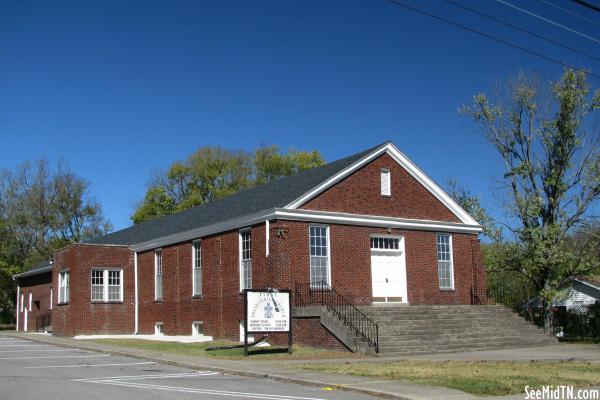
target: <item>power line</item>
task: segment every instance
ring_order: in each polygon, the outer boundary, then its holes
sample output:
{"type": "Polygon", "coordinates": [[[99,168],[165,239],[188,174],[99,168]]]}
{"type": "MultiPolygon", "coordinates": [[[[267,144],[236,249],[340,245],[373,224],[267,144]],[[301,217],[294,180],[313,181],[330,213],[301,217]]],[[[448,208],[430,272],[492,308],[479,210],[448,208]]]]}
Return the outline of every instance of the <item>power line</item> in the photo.
{"type": "Polygon", "coordinates": [[[571,15],[572,15],[585,21],[591,23],[595,25],[600,26],[600,23],[568,9],[555,4],[549,1],[545,0],[537,0],[545,4],[560,10],[571,15]]]}
{"type": "Polygon", "coordinates": [[[600,44],[600,40],[571,28],[559,23],[544,17],[522,8],[503,0],[495,0],[498,2],[514,9],[532,16],[550,24],[554,25],[560,28],[600,44]]]}
{"type": "Polygon", "coordinates": [[[580,0],[572,0],[575,2],[587,8],[591,9],[595,11],[600,12],[600,8],[590,3],[580,0]]]}
{"type": "MultiPolygon", "coordinates": [[[[527,53],[565,67],[580,70],[582,70],[572,65],[542,54],[497,37],[480,31],[442,17],[417,8],[404,3],[398,0],[385,0],[391,3],[437,20],[481,36],[486,38],[520,50],[527,53]]],[[[590,76],[600,79],[600,75],[595,74],[591,72],[584,71],[590,76]]]]}
{"type": "Polygon", "coordinates": [[[543,40],[547,42],[561,47],[568,50],[598,61],[600,61],[600,57],[597,57],[569,46],[557,41],[511,23],[492,16],[479,11],[451,0],[443,0],[446,2],[455,6],[463,9],[504,25],[533,36],[543,40]]]}

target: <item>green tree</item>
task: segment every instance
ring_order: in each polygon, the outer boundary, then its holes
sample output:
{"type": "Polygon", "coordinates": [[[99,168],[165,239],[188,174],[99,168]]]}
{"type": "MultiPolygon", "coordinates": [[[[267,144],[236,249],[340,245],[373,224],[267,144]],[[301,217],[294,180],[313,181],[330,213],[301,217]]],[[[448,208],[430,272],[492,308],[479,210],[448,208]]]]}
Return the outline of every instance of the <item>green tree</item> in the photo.
{"type": "Polygon", "coordinates": [[[472,104],[462,108],[462,112],[470,116],[501,157],[505,169],[503,180],[505,184],[507,217],[511,222],[509,227],[516,240],[498,248],[489,258],[491,271],[511,271],[519,274],[537,290],[549,317],[552,300],[556,298],[561,288],[574,276],[590,274],[598,269],[598,262],[589,240],[583,246],[571,246],[569,242],[577,228],[590,221],[589,208],[600,198],[600,159],[598,128],[591,124],[590,118],[600,103],[600,92],[593,92],[584,72],[567,69],[557,82],[541,85],[538,79],[521,73],[499,86],[491,98],[484,94],[474,96],[472,104]]]}
{"type": "Polygon", "coordinates": [[[250,187],[261,184],[311,168],[321,165],[325,162],[318,151],[306,152],[291,150],[283,155],[277,146],[262,146],[253,153],[241,151],[231,151],[218,147],[205,146],[200,148],[183,161],[175,161],[165,173],[158,174],[150,185],[143,199],[136,207],[132,219],[136,225],[156,218],[219,199],[250,187]]]}

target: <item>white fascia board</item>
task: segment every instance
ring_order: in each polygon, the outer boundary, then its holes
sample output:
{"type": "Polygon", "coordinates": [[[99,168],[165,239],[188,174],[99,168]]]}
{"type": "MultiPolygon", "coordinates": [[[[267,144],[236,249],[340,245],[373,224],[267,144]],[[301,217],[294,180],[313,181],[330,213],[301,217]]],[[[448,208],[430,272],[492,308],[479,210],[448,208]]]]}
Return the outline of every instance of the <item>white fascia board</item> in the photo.
{"type": "Polygon", "coordinates": [[[285,206],[286,209],[296,209],[300,206],[332,186],[382,154],[387,153],[424,187],[431,193],[459,219],[463,224],[481,227],[477,221],[472,217],[457,203],[438,185],[418,167],[392,143],[388,142],[348,167],[338,173],[309,192],[285,206]]]}
{"type": "Polygon", "coordinates": [[[13,275],[13,279],[17,279],[25,277],[32,276],[39,274],[40,274],[51,271],[53,267],[51,264],[50,266],[34,270],[28,271],[21,273],[13,275]]]}
{"type": "Polygon", "coordinates": [[[219,223],[205,226],[182,232],[138,243],[130,246],[133,251],[140,252],[157,248],[171,244],[193,240],[210,235],[260,223],[270,218],[273,214],[273,210],[269,209],[256,213],[244,216],[219,223]]]}
{"type": "Polygon", "coordinates": [[[477,234],[483,230],[478,223],[473,225],[441,221],[408,219],[391,217],[351,214],[319,211],[301,210],[275,209],[274,218],[284,220],[289,220],[349,225],[383,227],[387,227],[411,230],[419,230],[434,231],[477,234]]]}

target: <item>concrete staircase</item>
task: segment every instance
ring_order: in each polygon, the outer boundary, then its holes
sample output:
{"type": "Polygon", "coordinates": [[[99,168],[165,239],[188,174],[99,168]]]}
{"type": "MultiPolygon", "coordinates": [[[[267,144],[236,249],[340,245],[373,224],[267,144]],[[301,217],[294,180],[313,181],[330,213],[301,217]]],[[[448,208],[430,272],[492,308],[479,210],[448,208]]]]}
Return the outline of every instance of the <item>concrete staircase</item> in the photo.
{"type": "MultiPolygon", "coordinates": [[[[464,305],[407,306],[389,305],[360,306],[359,308],[364,314],[379,325],[379,343],[380,355],[387,356],[465,351],[536,346],[557,343],[556,339],[519,316],[511,310],[501,305],[482,305],[476,306],[464,305]]],[[[358,351],[363,350],[363,346],[355,345],[358,351]]]]}

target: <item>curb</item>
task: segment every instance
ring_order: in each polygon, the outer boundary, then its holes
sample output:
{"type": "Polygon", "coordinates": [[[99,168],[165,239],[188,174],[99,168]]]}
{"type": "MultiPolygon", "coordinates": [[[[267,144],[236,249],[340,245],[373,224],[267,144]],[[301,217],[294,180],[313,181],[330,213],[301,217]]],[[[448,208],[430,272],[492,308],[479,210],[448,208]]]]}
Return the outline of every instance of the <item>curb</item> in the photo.
{"type": "MultiPolygon", "coordinates": [[[[51,340],[46,340],[42,337],[28,337],[24,337],[35,342],[43,343],[65,348],[72,348],[96,352],[109,352],[113,355],[124,356],[144,360],[158,362],[164,364],[197,370],[200,369],[207,369],[223,373],[232,375],[266,379],[270,379],[278,381],[299,384],[306,386],[319,387],[327,386],[334,387],[338,390],[355,392],[381,398],[404,400],[414,400],[413,398],[401,396],[395,393],[381,391],[363,388],[351,385],[340,385],[335,383],[289,377],[282,375],[267,373],[263,373],[224,367],[191,363],[183,361],[179,361],[129,352],[116,349],[112,349],[108,351],[90,346],[75,344],[57,343],[51,340]]],[[[3,335],[23,339],[24,335],[14,333],[2,332],[3,335]]]]}

